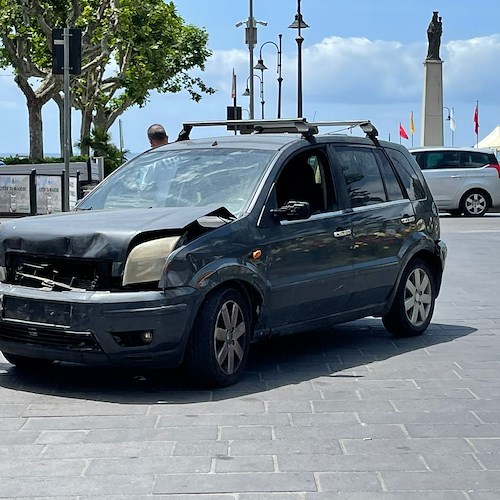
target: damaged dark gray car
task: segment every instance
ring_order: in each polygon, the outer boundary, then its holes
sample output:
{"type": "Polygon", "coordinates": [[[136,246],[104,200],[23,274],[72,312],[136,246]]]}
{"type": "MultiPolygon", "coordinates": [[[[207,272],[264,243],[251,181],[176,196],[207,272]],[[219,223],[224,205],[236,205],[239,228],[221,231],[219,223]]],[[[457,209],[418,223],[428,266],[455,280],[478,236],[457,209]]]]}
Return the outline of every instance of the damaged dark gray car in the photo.
{"type": "Polygon", "coordinates": [[[7,360],[21,368],[57,361],[128,366],[175,367],[184,362],[196,383],[221,387],[235,382],[244,371],[251,342],[274,333],[287,333],[371,315],[381,316],[387,328],[396,335],[422,334],[430,322],[440,286],[447,246],[440,241],[438,212],[417,164],[402,146],[378,141],[369,122],[352,122],[367,127],[369,137],[316,134],[318,126],[299,119],[291,124],[282,121],[259,122],[257,133],[187,141],[191,124],[176,142],[144,153],[118,169],[80,202],[74,212],[14,220],[0,225],[0,293],[3,300],[0,321],[0,348],[7,360]]]}

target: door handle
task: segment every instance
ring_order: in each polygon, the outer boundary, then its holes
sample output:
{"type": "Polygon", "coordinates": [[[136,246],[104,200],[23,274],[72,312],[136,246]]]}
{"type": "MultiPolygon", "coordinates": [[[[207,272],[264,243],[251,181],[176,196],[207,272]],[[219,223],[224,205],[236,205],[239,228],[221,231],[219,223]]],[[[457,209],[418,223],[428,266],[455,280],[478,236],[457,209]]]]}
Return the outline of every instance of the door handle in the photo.
{"type": "Polygon", "coordinates": [[[400,219],[401,223],[404,224],[408,224],[414,222],[415,222],[415,216],[408,216],[400,219]]]}
{"type": "Polygon", "coordinates": [[[452,175],[451,178],[458,179],[463,177],[460,175],[452,175]]]}
{"type": "Polygon", "coordinates": [[[343,228],[333,232],[334,237],[339,238],[345,237],[350,235],[352,234],[352,230],[351,229],[347,229],[343,230],[343,228]]]}

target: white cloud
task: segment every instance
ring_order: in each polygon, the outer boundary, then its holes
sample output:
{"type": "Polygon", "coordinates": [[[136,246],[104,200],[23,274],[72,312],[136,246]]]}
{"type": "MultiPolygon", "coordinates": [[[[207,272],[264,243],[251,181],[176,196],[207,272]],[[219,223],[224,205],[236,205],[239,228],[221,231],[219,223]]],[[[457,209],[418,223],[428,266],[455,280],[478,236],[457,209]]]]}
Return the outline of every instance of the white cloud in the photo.
{"type": "MultiPolygon", "coordinates": [[[[315,44],[308,45],[306,40],[303,46],[303,93],[304,115],[310,119],[337,119],[370,118],[379,128],[382,138],[387,138],[390,132],[393,140],[398,140],[397,129],[400,120],[408,129],[409,111],[414,110],[416,130],[415,140],[418,144],[423,78],[423,64],[427,50],[426,42],[406,44],[396,41],[371,40],[367,38],[345,38],[330,36],[315,44]]],[[[455,139],[457,145],[468,145],[473,143],[472,112],[475,101],[480,100],[481,135],[488,132],[498,123],[500,110],[496,72],[500,54],[500,34],[485,37],[449,41],[441,46],[444,82],[444,104],[455,109],[457,128],[455,139]]],[[[207,63],[205,72],[192,72],[217,90],[216,95],[203,97],[201,103],[193,103],[185,92],[173,95],[152,94],[151,103],[142,109],[134,107],[123,115],[127,148],[136,151],[146,147],[145,130],[153,122],[165,123],[173,138],[184,120],[225,119],[226,106],[231,105],[231,75],[234,67],[237,77],[237,103],[245,109],[249,108],[248,98],[242,96],[249,72],[249,52],[244,46],[240,49],[216,51],[207,63]]],[[[0,76],[0,108],[7,121],[3,122],[0,152],[8,144],[19,144],[19,130],[24,130],[27,115],[24,97],[11,78],[0,76]],[[19,123],[16,127],[7,127],[6,123],[19,123]]],[[[297,49],[284,51],[282,72],[283,80],[282,117],[295,116],[297,84],[297,49]]],[[[275,117],[277,105],[276,54],[266,51],[264,57],[268,70],[264,72],[265,112],[266,118],[275,117]]],[[[44,125],[45,149],[49,151],[58,149],[58,131],[56,125],[56,111],[48,108],[44,112],[44,125]]],[[[255,117],[261,117],[259,82],[255,79],[255,117]]],[[[27,127],[20,149],[26,150],[28,143],[27,127]]],[[[255,49],[254,64],[259,57],[255,49]]],[[[112,133],[115,140],[118,136],[116,130],[112,133]]],[[[76,112],[74,118],[77,123],[79,118],[76,112]]]]}
{"type": "Polygon", "coordinates": [[[462,99],[490,98],[494,102],[498,102],[498,90],[497,63],[500,59],[500,35],[493,35],[487,37],[475,38],[468,40],[451,41],[446,46],[446,55],[444,77],[446,86],[451,96],[462,99]]]}
{"type": "MultiPolygon", "coordinates": [[[[331,36],[312,46],[304,47],[302,53],[304,99],[357,104],[361,103],[404,102],[421,99],[424,60],[426,52],[426,43],[405,45],[401,43],[361,38],[343,38],[331,36]]],[[[498,93],[498,83],[495,73],[495,61],[500,60],[500,35],[448,42],[441,49],[441,56],[444,62],[443,69],[445,92],[457,99],[469,99],[474,95],[498,93]]],[[[239,86],[243,87],[246,80],[243,75],[248,75],[248,51],[242,50],[216,51],[206,66],[206,72],[201,74],[223,94],[230,93],[230,76],[233,66],[238,74],[239,86]]],[[[283,57],[283,84],[292,95],[296,87],[297,59],[294,55],[283,57]]],[[[266,63],[270,70],[265,72],[266,91],[276,77],[271,65],[266,63]]]]}

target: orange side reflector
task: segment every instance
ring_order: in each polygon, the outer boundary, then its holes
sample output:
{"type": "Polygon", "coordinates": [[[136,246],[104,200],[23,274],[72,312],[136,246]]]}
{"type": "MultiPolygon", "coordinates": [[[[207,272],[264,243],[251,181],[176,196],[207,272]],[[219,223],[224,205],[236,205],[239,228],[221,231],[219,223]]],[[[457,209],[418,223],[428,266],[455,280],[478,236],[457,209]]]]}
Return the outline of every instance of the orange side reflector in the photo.
{"type": "Polygon", "coordinates": [[[262,251],[259,249],[257,249],[253,251],[252,250],[251,255],[252,259],[257,260],[262,256],[262,251]]]}

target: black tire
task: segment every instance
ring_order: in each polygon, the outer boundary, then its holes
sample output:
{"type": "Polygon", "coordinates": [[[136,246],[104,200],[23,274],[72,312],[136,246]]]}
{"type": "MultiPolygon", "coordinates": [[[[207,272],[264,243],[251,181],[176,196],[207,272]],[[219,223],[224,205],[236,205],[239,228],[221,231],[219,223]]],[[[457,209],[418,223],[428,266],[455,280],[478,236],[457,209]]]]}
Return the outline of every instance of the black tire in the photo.
{"type": "Polygon", "coordinates": [[[44,359],[38,359],[10,353],[2,352],[3,355],[8,362],[16,366],[17,368],[28,371],[34,371],[46,369],[52,365],[53,361],[44,359]]]}
{"type": "Polygon", "coordinates": [[[479,190],[471,190],[464,195],[460,203],[460,210],[468,217],[479,217],[483,216],[487,213],[489,206],[489,201],[487,195],[483,191],[479,190]]]}
{"type": "Polygon", "coordinates": [[[190,336],[187,354],[186,365],[190,378],[198,385],[209,387],[225,387],[233,384],[239,379],[245,368],[248,358],[249,347],[252,334],[252,324],[250,310],[248,302],[237,290],[230,288],[219,290],[208,296],[201,308],[190,336]]]}
{"type": "Polygon", "coordinates": [[[435,303],[436,291],[435,282],[432,271],[428,264],[424,260],[416,259],[409,263],[403,274],[400,282],[390,310],[383,318],[383,323],[387,330],[395,336],[404,337],[414,336],[422,334],[428,326],[432,318],[435,303]]]}

